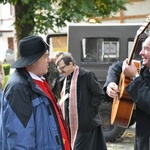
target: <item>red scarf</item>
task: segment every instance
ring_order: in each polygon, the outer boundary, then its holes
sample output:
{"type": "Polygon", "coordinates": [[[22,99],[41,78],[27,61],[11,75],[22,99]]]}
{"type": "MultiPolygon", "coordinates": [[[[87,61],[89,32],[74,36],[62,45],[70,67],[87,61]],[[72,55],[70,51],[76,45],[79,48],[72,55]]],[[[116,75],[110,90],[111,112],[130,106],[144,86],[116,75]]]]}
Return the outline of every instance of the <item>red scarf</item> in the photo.
{"type": "Polygon", "coordinates": [[[39,80],[36,80],[34,79],[35,82],[48,97],[50,100],[55,110],[56,114],[58,120],[61,133],[63,139],[64,149],[67,150],[71,150],[70,142],[68,141],[70,141],[69,136],[69,132],[68,127],[63,118],[62,113],[57,103],[54,95],[50,88],[50,87],[46,81],[44,79],[43,82],[39,80]]]}

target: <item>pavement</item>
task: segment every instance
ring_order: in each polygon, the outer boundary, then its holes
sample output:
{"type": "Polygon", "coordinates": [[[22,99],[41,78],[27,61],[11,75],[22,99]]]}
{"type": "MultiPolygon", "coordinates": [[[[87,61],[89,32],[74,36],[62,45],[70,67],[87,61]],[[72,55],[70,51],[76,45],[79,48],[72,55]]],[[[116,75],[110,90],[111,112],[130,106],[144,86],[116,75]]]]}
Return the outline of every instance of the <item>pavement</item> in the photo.
{"type": "Polygon", "coordinates": [[[115,142],[107,142],[107,146],[108,150],[134,150],[134,139],[135,135],[134,137],[135,133],[134,135],[135,127],[135,123],[134,125],[127,129],[125,131],[121,138],[119,139],[115,142]]]}

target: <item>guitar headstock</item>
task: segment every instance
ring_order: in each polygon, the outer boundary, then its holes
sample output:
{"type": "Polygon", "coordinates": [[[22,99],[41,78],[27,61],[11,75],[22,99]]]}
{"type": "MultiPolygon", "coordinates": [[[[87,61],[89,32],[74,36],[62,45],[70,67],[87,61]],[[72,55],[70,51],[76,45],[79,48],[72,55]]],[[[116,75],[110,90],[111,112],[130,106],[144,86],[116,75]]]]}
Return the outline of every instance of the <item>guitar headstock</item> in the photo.
{"type": "Polygon", "coordinates": [[[132,48],[131,53],[128,60],[128,64],[130,65],[133,57],[134,51],[135,53],[137,43],[140,35],[147,29],[150,24],[150,13],[146,19],[145,19],[143,23],[138,30],[135,38],[134,41],[132,48]]]}
{"type": "Polygon", "coordinates": [[[140,27],[137,32],[137,36],[141,35],[147,28],[150,24],[150,15],[148,15],[148,16],[144,21],[143,23],[140,27]]]}

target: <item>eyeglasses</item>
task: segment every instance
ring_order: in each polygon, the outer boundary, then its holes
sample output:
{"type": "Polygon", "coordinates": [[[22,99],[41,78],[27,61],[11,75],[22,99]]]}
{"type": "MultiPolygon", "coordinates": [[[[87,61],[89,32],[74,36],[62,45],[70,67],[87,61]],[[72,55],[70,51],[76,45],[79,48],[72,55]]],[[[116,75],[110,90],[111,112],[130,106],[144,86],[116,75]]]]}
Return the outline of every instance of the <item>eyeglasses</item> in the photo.
{"type": "Polygon", "coordinates": [[[58,66],[57,69],[62,71],[66,66],[65,64],[64,66],[59,68],[58,66]]]}

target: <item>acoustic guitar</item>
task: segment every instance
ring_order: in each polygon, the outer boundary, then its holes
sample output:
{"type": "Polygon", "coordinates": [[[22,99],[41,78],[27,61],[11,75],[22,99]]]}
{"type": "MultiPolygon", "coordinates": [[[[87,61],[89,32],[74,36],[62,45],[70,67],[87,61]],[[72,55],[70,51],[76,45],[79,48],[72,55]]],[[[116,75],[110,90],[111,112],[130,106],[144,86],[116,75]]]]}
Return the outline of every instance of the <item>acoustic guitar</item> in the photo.
{"type": "MultiPolygon", "coordinates": [[[[118,87],[119,87],[119,92],[118,97],[114,98],[113,101],[111,116],[111,124],[112,124],[126,128],[127,126],[128,128],[131,119],[134,107],[134,104],[132,100],[129,96],[125,89],[125,88],[131,81],[131,79],[123,75],[125,74],[121,73],[120,75],[120,79],[118,87]]],[[[138,40],[140,36],[148,27],[150,23],[150,15],[148,15],[148,16],[144,22],[140,27],[137,32],[135,37],[134,40],[132,48],[131,53],[128,59],[128,64],[130,65],[138,42],[138,40]]],[[[135,65],[137,68],[139,72],[141,67],[140,65],[140,62],[134,60],[135,65]]]]}

